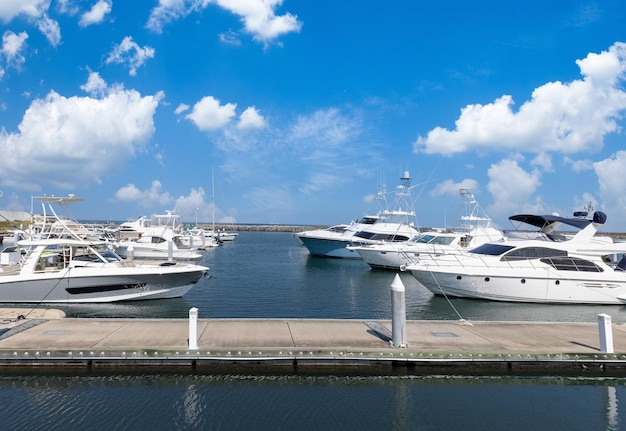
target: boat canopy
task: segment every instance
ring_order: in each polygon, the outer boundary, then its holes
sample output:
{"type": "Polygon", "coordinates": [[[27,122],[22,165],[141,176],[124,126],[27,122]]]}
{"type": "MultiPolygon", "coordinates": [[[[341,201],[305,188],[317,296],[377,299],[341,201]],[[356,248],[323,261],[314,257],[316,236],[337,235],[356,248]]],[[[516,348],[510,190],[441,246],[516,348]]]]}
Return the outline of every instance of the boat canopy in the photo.
{"type": "Polygon", "coordinates": [[[602,212],[595,212],[593,218],[594,219],[582,218],[570,218],[553,215],[541,215],[523,214],[510,216],[509,220],[525,223],[539,228],[543,230],[548,226],[561,224],[565,224],[579,229],[583,229],[591,223],[605,224],[606,220],[606,214],[602,212]]]}

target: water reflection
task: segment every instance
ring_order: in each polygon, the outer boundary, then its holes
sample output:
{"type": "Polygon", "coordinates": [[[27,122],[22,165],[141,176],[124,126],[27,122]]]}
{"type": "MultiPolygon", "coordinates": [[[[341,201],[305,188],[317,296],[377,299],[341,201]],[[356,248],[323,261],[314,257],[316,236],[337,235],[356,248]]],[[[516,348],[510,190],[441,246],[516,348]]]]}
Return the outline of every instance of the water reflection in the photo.
{"type": "Polygon", "coordinates": [[[252,375],[185,373],[86,373],[80,376],[54,374],[24,375],[10,372],[0,377],[0,403],[3,407],[3,428],[23,427],[52,430],[72,428],[107,429],[289,429],[310,430],[323,428],[372,429],[490,429],[525,430],[585,429],[619,430],[618,400],[626,393],[625,380],[620,378],[599,379],[538,376],[462,377],[401,375],[389,376],[346,375],[287,375],[260,373],[252,375]]]}

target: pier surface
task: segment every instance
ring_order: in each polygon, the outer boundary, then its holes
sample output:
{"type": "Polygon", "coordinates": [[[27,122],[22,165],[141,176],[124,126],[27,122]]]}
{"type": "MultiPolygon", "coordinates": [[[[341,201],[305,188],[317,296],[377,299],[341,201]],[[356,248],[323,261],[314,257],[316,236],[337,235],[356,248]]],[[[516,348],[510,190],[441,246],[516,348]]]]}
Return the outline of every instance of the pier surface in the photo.
{"type": "Polygon", "coordinates": [[[189,349],[190,321],[185,319],[63,318],[63,313],[55,310],[40,310],[25,317],[18,309],[4,309],[0,315],[0,366],[194,366],[240,366],[261,365],[297,368],[336,366],[374,366],[410,367],[416,372],[445,368],[450,372],[466,372],[486,370],[509,372],[575,372],[626,373],[626,325],[611,325],[614,352],[601,352],[598,323],[587,323],[461,321],[407,321],[406,332],[407,346],[398,348],[392,346],[391,321],[381,320],[263,319],[197,319],[197,349],[189,349]],[[23,316],[12,320],[6,316],[23,316]]]}

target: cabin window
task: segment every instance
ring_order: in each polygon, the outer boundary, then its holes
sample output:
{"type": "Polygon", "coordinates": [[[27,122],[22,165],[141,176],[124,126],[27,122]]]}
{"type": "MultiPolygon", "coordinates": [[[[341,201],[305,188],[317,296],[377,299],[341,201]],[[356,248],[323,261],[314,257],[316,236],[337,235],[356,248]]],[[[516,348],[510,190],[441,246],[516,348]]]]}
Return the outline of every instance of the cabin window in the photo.
{"type": "Polygon", "coordinates": [[[563,250],[554,249],[545,247],[522,247],[514,249],[509,253],[503,255],[501,259],[502,261],[519,260],[524,260],[541,258],[548,257],[554,257],[567,256],[567,252],[563,250]]]}
{"type": "Polygon", "coordinates": [[[545,263],[553,267],[558,270],[568,271],[587,272],[603,272],[603,269],[598,266],[593,262],[585,259],[570,257],[564,256],[566,257],[561,257],[541,258],[541,262],[545,263]]]}

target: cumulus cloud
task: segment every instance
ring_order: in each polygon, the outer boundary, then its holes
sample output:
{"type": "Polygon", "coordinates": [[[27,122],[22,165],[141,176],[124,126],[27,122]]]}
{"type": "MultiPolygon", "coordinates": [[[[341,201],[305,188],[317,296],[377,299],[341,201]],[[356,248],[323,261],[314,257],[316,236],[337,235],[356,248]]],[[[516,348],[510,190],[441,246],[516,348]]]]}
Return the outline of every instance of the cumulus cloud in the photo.
{"type": "MultiPolygon", "coordinates": [[[[253,39],[266,44],[284,34],[300,31],[302,24],[295,15],[288,13],[281,15],[276,15],[275,10],[282,5],[282,0],[205,0],[201,1],[193,0],[159,0],[159,4],[151,11],[146,27],[156,32],[160,32],[165,25],[175,20],[186,17],[191,13],[201,10],[213,4],[240,17],[244,27],[243,31],[252,35],[253,39]]],[[[235,39],[230,31],[228,34],[222,33],[221,37],[223,41],[232,44],[235,39]]]]}
{"type": "Polygon", "coordinates": [[[154,57],[155,53],[154,49],[148,46],[141,47],[135,42],[133,40],[131,36],[126,36],[119,45],[116,45],[106,60],[106,64],[114,63],[127,65],[130,76],[135,76],[138,68],[144,65],[147,60],[154,57]]]}
{"type": "Polygon", "coordinates": [[[498,216],[507,216],[511,215],[512,211],[519,209],[520,202],[525,202],[525,211],[532,212],[536,212],[541,209],[541,204],[531,202],[531,197],[541,184],[541,173],[537,170],[530,172],[525,171],[516,160],[508,159],[504,159],[497,163],[490,166],[488,171],[489,181],[487,188],[493,197],[494,203],[489,209],[489,213],[498,216]]]}
{"type": "Polygon", "coordinates": [[[58,23],[48,17],[47,13],[50,6],[50,0],[13,0],[9,1],[0,1],[0,20],[7,24],[17,17],[22,15],[28,21],[36,26],[44,35],[53,46],[57,46],[60,42],[61,38],[60,28],[58,23]]]}
{"type": "Polygon", "coordinates": [[[239,122],[237,127],[241,129],[249,129],[262,128],[266,126],[265,120],[255,107],[248,107],[240,116],[239,122]]]}
{"type": "Polygon", "coordinates": [[[156,206],[166,206],[171,204],[173,200],[170,194],[162,191],[162,186],[161,182],[157,180],[153,180],[150,189],[141,190],[131,183],[121,188],[115,193],[115,197],[117,200],[137,203],[140,207],[147,208],[152,208],[156,206]]]}
{"type": "Polygon", "coordinates": [[[191,113],[187,114],[185,118],[191,120],[201,131],[211,131],[216,130],[228,124],[235,115],[236,104],[228,103],[224,105],[220,105],[220,101],[211,96],[204,97],[194,105],[191,113]]]}
{"type": "MultiPolygon", "coordinates": [[[[155,129],[153,118],[162,94],[143,96],[135,90],[126,90],[119,86],[103,91],[102,97],[65,97],[52,90],[45,98],[34,100],[24,114],[16,132],[8,132],[3,129],[0,133],[0,181],[15,188],[27,190],[40,190],[43,184],[50,184],[62,188],[72,188],[101,182],[101,177],[119,172],[127,160],[143,149],[145,143],[153,134],[155,129]]],[[[100,87],[99,80],[92,75],[84,88],[100,87]]]]}
{"type": "Polygon", "coordinates": [[[414,145],[414,152],[449,154],[470,151],[517,151],[541,153],[554,152],[572,153],[597,150],[602,144],[605,135],[619,130],[616,120],[621,118],[626,107],[626,93],[622,88],[626,70],[626,44],[619,42],[599,54],[591,53],[585,58],[576,62],[584,79],[566,83],[552,82],[535,89],[530,100],[524,103],[516,113],[512,108],[514,104],[511,96],[505,95],[486,105],[477,104],[469,105],[462,109],[454,130],[438,127],[430,131],[425,137],[419,136],[414,145]]]}
{"type": "Polygon", "coordinates": [[[221,7],[241,17],[244,27],[245,32],[251,34],[255,40],[266,43],[284,34],[292,32],[298,32],[303,24],[297,20],[297,16],[288,13],[280,16],[275,15],[275,9],[282,4],[282,0],[216,0],[216,3],[221,7]]]}
{"type": "Polygon", "coordinates": [[[599,185],[599,193],[603,203],[603,209],[610,214],[623,214],[626,209],[626,171],[624,167],[626,164],[626,151],[619,151],[607,159],[592,164],[598,179],[599,185]]]}
{"type": "Polygon", "coordinates": [[[103,21],[106,15],[111,12],[112,6],[112,0],[98,0],[92,7],[89,11],[85,12],[81,17],[78,24],[82,27],[86,27],[93,24],[97,24],[103,21]]]}
{"type": "Polygon", "coordinates": [[[5,60],[7,67],[19,68],[24,63],[25,59],[21,53],[25,47],[26,39],[28,39],[28,33],[23,32],[16,34],[9,30],[8,30],[3,33],[1,51],[2,56],[5,60]]]}
{"type": "Polygon", "coordinates": [[[105,93],[107,89],[107,85],[105,81],[100,77],[99,73],[90,71],[87,83],[79,87],[84,91],[92,95],[97,96],[101,95],[105,93]]]}

